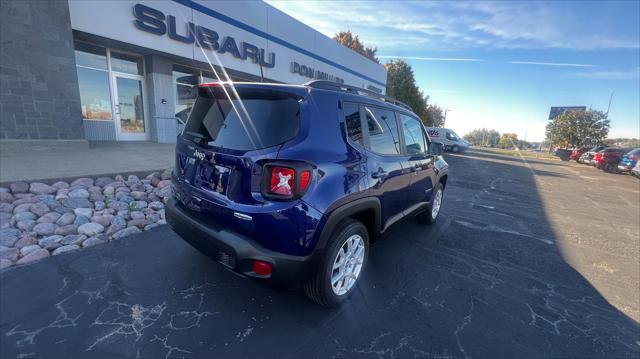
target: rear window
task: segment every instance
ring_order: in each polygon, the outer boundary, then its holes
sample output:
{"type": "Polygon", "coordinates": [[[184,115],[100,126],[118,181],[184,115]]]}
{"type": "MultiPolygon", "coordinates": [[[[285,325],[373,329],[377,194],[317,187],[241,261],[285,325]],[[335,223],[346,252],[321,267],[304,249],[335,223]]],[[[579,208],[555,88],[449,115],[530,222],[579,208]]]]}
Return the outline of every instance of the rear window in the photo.
{"type": "Polygon", "coordinates": [[[225,92],[222,87],[204,87],[199,90],[199,95],[195,103],[184,130],[183,135],[199,143],[206,143],[210,146],[235,150],[254,150],[270,147],[281,144],[293,138],[297,134],[299,123],[299,98],[293,94],[272,90],[237,88],[237,93],[241,100],[237,100],[231,88],[227,87],[225,92]],[[231,99],[227,98],[227,92],[231,99]]]}

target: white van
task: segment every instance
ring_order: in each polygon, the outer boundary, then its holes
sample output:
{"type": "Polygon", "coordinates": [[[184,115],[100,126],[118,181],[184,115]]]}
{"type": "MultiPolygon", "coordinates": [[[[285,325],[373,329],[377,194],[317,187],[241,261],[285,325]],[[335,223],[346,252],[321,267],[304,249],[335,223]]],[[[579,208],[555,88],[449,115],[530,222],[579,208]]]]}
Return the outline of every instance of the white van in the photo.
{"type": "Polygon", "coordinates": [[[468,149],[471,144],[459,136],[452,130],[447,128],[433,127],[428,127],[427,132],[430,138],[434,142],[438,142],[444,144],[444,151],[451,151],[456,153],[464,151],[468,149]]]}

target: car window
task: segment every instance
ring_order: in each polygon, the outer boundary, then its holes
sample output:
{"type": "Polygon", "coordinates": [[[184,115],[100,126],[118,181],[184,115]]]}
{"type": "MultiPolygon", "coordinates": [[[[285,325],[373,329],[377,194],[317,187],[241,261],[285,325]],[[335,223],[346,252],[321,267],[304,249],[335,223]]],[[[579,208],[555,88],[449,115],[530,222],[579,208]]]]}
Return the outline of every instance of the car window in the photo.
{"type": "Polygon", "coordinates": [[[202,88],[191,112],[183,134],[208,141],[208,145],[235,150],[251,150],[265,148],[281,144],[294,137],[297,133],[299,121],[299,109],[298,98],[284,92],[247,89],[237,89],[238,95],[242,100],[229,100],[220,86],[215,88],[202,88]],[[236,111],[240,107],[244,111],[236,111]]]}
{"type": "Polygon", "coordinates": [[[399,114],[400,121],[404,136],[406,150],[408,155],[424,155],[427,151],[427,141],[420,121],[414,118],[403,114],[399,114]]]}
{"type": "Polygon", "coordinates": [[[370,150],[378,154],[391,155],[396,155],[401,154],[399,143],[399,138],[397,125],[395,115],[393,111],[372,107],[365,106],[365,110],[369,135],[369,146],[370,150]]]}
{"type": "Polygon", "coordinates": [[[454,141],[458,141],[459,138],[457,137],[455,133],[448,131],[446,133],[446,138],[449,140],[454,141]]]}
{"type": "Polygon", "coordinates": [[[358,144],[363,145],[362,129],[361,125],[359,107],[357,104],[349,103],[343,103],[343,110],[345,118],[345,124],[347,132],[348,138],[354,143],[358,144]]]}

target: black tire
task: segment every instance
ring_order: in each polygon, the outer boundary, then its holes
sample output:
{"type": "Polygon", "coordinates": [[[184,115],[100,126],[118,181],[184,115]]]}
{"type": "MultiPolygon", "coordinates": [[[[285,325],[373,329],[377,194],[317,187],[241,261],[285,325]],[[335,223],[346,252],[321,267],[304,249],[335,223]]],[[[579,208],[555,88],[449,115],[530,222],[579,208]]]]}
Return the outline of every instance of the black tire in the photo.
{"type": "Polygon", "coordinates": [[[441,201],[440,208],[437,213],[433,216],[433,203],[439,190],[443,196],[444,188],[441,182],[437,185],[434,194],[434,198],[431,203],[425,211],[421,213],[416,216],[417,221],[422,224],[431,225],[435,223],[441,211],[442,202],[441,201]]]}
{"type": "Polygon", "coordinates": [[[366,267],[369,250],[369,239],[367,229],[362,223],[352,219],[346,219],[337,226],[331,236],[325,248],[324,254],[320,261],[316,272],[304,286],[304,291],[309,298],[321,305],[327,307],[334,307],[338,306],[346,300],[354,292],[366,267]],[[355,283],[346,293],[339,295],[334,292],[331,281],[333,273],[333,265],[337,257],[338,251],[352,235],[358,235],[363,239],[365,252],[361,269],[355,283]]]}

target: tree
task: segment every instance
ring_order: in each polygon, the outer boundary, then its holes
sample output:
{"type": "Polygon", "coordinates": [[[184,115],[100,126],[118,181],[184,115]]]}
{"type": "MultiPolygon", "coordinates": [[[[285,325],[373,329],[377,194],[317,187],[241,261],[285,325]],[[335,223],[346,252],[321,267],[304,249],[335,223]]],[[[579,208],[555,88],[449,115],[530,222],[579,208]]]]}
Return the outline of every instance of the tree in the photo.
{"type": "Polygon", "coordinates": [[[429,97],[427,96],[425,99],[426,106],[425,111],[424,118],[421,118],[426,127],[440,127],[444,126],[445,119],[445,115],[443,109],[436,104],[429,104],[428,101],[429,97]]]}
{"type": "Polygon", "coordinates": [[[425,97],[423,93],[416,84],[413,71],[410,65],[402,59],[388,61],[385,65],[387,72],[387,77],[386,94],[403,102],[413,109],[413,112],[417,114],[423,122],[427,125],[429,121],[427,117],[427,101],[428,97],[425,97]]]}
{"type": "Polygon", "coordinates": [[[503,149],[508,148],[514,148],[519,147],[519,141],[516,133],[506,133],[502,135],[498,143],[498,147],[503,149]]]}
{"type": "Polygon", "coordinates": [[[489,129],[483,128],[481,129],[475,129],[468,133],[463,136],[464,139],[468,141],[473,145],[487,145],[496,146],[500,138],[500,134],[495,129],[489,129]]]}
{"type": "Polygon", "coordinates": [[[354,36],[352,32],[349,30],[339,32],[334,35],[333,40],[368,58],[376,63],[380,63],[378,58],[376,56],[377,51],[378,51],[377,47],[367,47],[362,43],[361,43],[358,35],[354,36]]]}
{"type": "Polygon", "coordinates": [[[553,145],[566,148],[571,147],[579,147],[596,145],[602,142],[607,135],[610,127],[610,122],[604,112],[595,110],[589,110],[585,111],[566,111],[553,119],[546,127],[546,137],[553,145]]]}

